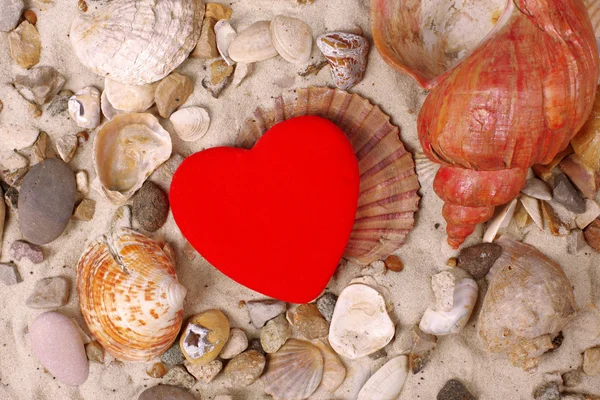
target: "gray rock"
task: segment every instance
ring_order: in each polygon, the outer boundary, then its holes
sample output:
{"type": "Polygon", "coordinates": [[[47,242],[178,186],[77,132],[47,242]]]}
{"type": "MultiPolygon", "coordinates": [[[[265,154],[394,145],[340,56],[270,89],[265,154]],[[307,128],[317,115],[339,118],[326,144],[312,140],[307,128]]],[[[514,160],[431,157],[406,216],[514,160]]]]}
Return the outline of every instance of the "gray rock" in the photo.
{"type": "Polygon", "coordinates": [[[13,84],[17,90],[24,98],[30,102],[35,103],[41,106],[50,101],[61,89],[65,82],[65,78],[52,67],[44,66],[34,68],[30,70],[24,75],[17,75],[14,80],[13,84]]]}
{"type": "Polygon", "coordinates": [[[292,335],[292,328],[283,314],[271,320],[261,329],[260,336],[260,343],[265,352],[270,353],[276,353],[292,335]]]}
{"type": "Polygon", "coordinates": [[[34,166],[24,178],[21,188],[18,205],[20,227],[24,237],[31,243],[40,245],[51,242],[60,236],[65,229],[71,217],[74,207],[76,186],[74,174],[64,162],[58,159],[47,159],[34,166]]]}
{"type": "Polygon", "coordinates": [[[51,277],[42,279],[36,282],[34,290],[30,297],[27,299],[26,304],[29,308],[36,309],[49,309],[62,307],[67,304],[69,297],[69,283],[65,277],[51,277]]]}
{"type": "Polygon", "coordinates": [[[564,386],[569,387],[573,387],[579,385],[582,381],[582,373],[578,370],[572,370],[563,374],[562,377],[563,382],[564,386]]]}
{"type": "Polygon", "coordinates": [[[317,307],[323,316],[327,321],[327,322],[331,323],[332,317],[337,299],[338,297],[334,294],[330,292],[327,292],[317,300],[317,307]]]}
{"type": "Polygon", "coordinates": [[[39,264],[44,261],[44,257],[42,249],[40,246],[21,240],[16,240],[11,246],[11,257],[16,260],[20,261],[24,258],[28,259],[34,264],[39,264]]]}
{"type": "Polygon", "coordinates": [[[195,385],[196,379],[191,375],[188,372],[184,367],[180,365],[176,365],[170,369],[168,373],[162,378],[162,383],[166,385],[178,386],[189,390],[195,385]]]}
{"type": "Polygon", "coordinates": [[[167,194],[157,185],[150,181],[146,181],[141,188],[133,198],[133,205],[132,209],[134,218],[138,221],[143,229],[150,232],[154,232],[164,225],[167,219],[169,211],[169,202],[167,194]]]}
{"type": "Polygon", "coordinates": [[[568,210],[578,214],[584,213],[586,210],[586,205],[584,199],[565,174],[560,174],[555,179],[555,185],[553,191],[553,196],[555,200],[564,206],[568,210]]]}
{"type": "Polygon", "coordinates": [[[276,300],[255,300],[246,302],[246,306],[252,323],[256,328],[262,328],[266,323],[268,321],[285,312],[287,308],[287,304],[284,302],[276,300]]]}
{"type": "Polygon", "coordinates": [[[0,32],[8,32],[16,28],[24,9],[24,4],[23,0],[0,0],[0,32]]]}
{"type": "Polygon", "coordinates": [[[161,361],[165,364],[169,365],[184,364],[185,358],[180,349],[179,341],[175,341],[175,342],[166,352],[161,355],[161,361]]]}
{"type": "Polygon", "coordinates": [[[561,398],[559,387],[557,383],[551,383],[537,389],[534,393],[534,400],[560,400],[561,398]]]}
{"type": "Polygon", "coordinates": [[[142,392],[138,398],[138,400],[195,400],[195,397],[188,391],[178,387],[166,385],[161,385],[149,388],[142,392]]]}
{"type": "Polygon", "coordinates": [[[482,243],[477,245],[462,249],[458,256],[458,267],[468,272],[475,280],[483,279],[487,274],[494,263],[500,256],[502,252],[502,247],[494,243],[482,243]]]}
{"type": "Polygon", "coordinates": [[[68,103],[71,96],[73,96],[73,92],[69,91],[61,91],[50,103],[47,107],[46,111],[50,116],[55,117],[60,114],[67,112],[68,108],[68,103]]]}
{"type": "Polygon", "coordinates": [[[440,391],[437,396],[437,400],[477,400],[467,389],[461,382],[455,379],[451,379],[445,384],[440,391]]]}
{"type": "Polygon", "coordinates": [[[19,273],[16,265],[12,263],[0,263],[0,281],[4,283],[4,284],[8,286],[16,284],[22,282],[22,279],[19,273]]]}
{"type": "Polygon", "coordinates": [[[536,178],[532,178],[527,180],[521,192],[531,197],[541,200],[548,201],[552,200],[552,193],[550,189],[545,182],[536,178]]]}

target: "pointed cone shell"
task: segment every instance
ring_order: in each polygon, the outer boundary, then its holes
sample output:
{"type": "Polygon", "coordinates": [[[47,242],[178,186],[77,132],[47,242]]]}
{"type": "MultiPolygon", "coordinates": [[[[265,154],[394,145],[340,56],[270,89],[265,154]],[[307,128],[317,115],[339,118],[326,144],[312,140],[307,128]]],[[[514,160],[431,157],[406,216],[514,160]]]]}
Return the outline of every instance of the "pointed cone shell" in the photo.
{"type": "Polygon", "coordinates": [[[130,85],[140,85],[155,82],[165,77],[185,60],[196,45],[200,36],[205,7],[203,0],[188,1],[172,0],[149,1],[145,0],[123,0],[116,2],[112,2],[93,13],[81,13],[75,20],[71,28],[70,38],[74,50],[79,59],[84,65],[97,74],[130,85]]]}
{"type": "Polygon", "coordinates": [[[339,89],[344,90],[350,89],[362,80],[366,70],[367,58],[369,50],[369,42],[361,36],[343,32],[331,32],[317,37],[317,45],[323,54],[328,60],[331,67],[333,80],[335,84],[339,89]]]}
{"type": "Polygon", "coordinates": [[[496,243],[502,246],[503,252],[488,274],[489,287],[484,300],[478,323],[478,333],[487,351],[507,354],[512,364],[528,370],[536,367],[542,354],[553,347],[551,341],[566,325],[575,314],[575,302],[571,283],[559,265],[531,246],[514,241],[504,235],[496,243]]]}
{"type": "Polygon", "coordinates": [[[317,388],[321,381],[323,374],[323,360],[320,350],[315,346],[309,342],[294,339],[290,339],[275,353],[269,354],[265,373],[261,378],[264,384],[266,393],[272,395],[274,399],[289,400],[299,400],[308,398],[317,388]]]}
{"type": "Polygon", "coordinates": [[[79,261],[77,268],[78,289],[81,312],[90,332],[107,351],[117,359],[127,361],[147,361],[165,352],[176,339],[182,324],[183,312],[183,300],[187,290],[178,282],[173,264],[157,243],[151,239],[130,229],[122,228],[102,238],[88,246],[79,261]]]}
{"type": "Polygon", "coordinates": [[[405,243],[408,234],[414,226],[414,214],[418,209],[419,197],[417,193],[419,186],[412,156],[404,147],[399,137],[399,129],[390,123],[389,117],[363,97],[338,90],[312,87],[307,89],[297,89],[297,96],[294,100],[286,102],[281,98],[276,99],[275,108],[271,110],[257,109],[252,117],[243,124],[238,135],[236,144],[240,147],[251,148],[259,137],[276,124],[287,119],[304,115],[316,115],[329,119],[346,133],[355,151],[359,164],[360,176],[360,193],[355,224],[344,257],[364,265],[385,258],[405,243]]]}
{"type": "Polygon", "coordinates": [[[408,357],[404,355],[392,359],[383,366],[368,380],[360,391],[357,400],[396,400],[400,394],[408,373],[408,357]]]}
{"type": "Polygon", "coordinates": [[[307,62],[310,58],[313,40],[312,31],[309,25],[303,21],[299,19],[282,15],[278,15],[271,21],[270,28],[270,35],[273,45],[281,57],[292,63],[299,64],[307,62]]]}
{"type": "Polygon", "coordinates": [[[201,139],[208,131],[210,124],[210,118],[208,113],[204,108],[198,107],[188,107],[177,111],[171,115],[170,120],[173,125],[173,127],[179,138],[187,142],[191,142],[201,139]]]}

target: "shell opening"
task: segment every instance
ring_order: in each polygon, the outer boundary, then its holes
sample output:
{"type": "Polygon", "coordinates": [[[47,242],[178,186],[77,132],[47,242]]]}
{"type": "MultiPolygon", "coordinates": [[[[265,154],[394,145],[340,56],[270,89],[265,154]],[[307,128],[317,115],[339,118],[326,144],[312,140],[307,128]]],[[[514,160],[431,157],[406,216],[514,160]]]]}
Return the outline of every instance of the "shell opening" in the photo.
{"type": "Polygon", "coordinates": [[[176,308],[174,309],[179,309],[183,308],[183,302],[185,297],[187,293],[187,289],[182,285],[177,282],[172,282],[169,286],[167,290],[167,299],[171,307],[176,308]]]}
{"type": "Polygon", "coordinates": [[[185,333],[185,338],[183,344],[184,349],[187,355],[192,359],[196,359],[201,357],[214,349],[214,345],[208,342],[208,338],[209,330],[201,326],[190,323],[187,327],[185,333]]]}

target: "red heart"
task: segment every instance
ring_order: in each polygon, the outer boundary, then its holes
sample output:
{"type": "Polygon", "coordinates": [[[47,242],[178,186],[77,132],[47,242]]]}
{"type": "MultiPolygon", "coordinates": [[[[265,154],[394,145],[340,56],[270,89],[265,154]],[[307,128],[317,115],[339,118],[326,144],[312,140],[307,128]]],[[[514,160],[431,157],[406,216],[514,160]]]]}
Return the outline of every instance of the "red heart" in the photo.
{"type": "Polygon", "coordinates": [[[341,258],[350,236],[356,212],[359,190],[359,173],[357,161],[350,143],[344,133],[331,122],[320,117],[306,116],[291,119],[274,126],[250,150],[222,147],[205,150],[186,158],[173,177],[170,193],[170,201],[175,220],[184,236],[205,259],[222,272],[242,285],[268,296],[295,303],[304,303],[315,299],[326,286],[341,258]]]}

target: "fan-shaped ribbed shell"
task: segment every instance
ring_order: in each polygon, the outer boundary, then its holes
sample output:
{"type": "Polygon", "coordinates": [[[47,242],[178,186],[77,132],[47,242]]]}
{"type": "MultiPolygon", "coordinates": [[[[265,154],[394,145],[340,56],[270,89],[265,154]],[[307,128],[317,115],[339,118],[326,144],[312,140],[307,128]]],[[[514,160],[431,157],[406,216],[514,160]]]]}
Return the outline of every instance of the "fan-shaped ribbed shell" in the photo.
{"type": "Polygon", "coordinates": [[[320,384],[323,374],[323,360],[320,350],[315,346],[308,342],[294,339],[289,339],[276,353],[268,354],[268,360],[265,374],[261,378],[265,386],[265,392],[273,396],[274,400],[298,400],[308,398],[316,389],[320,384]]]}
{"type": "Polygon", "coordinates": [[[311,55],[313,38],[311,29],[309,25],[303,21],[299,19],[282,15],[278,15],[271,21],[270,28],[270,35],[273,45],[281,57],[292,63],[300,64],[308,61],[311,55]]]}
{"type": "Polygon", "coordinates": [[[305,115],[316,115],[332,120],[348,137],[358,158],[360,174],[360,192],[355,223],[344,257],[364,265],[386,257],[404,244],[407,236],[414,226],[414,214],[418,209],[419,197],[417,193],[419,186],[412,155],[406,151],[399,137],[399,128],[391,124],[388,116],[377,106],[373,105],[366,99],[358,95],[324,87],[312,87],[297,90],[297,98],[286,102],[281,98],[276,99],[275,108],[270,110],[257,109],[252,117],[247,120],[242,126],[236,142],[239,147],[251,148],[259,137],[276,124],[293,117],[305,115]]]}
{"type": "Polygon", "coordinates": [[[187,142],[190,142],[198,140],[206,134],[210,125],[210,118],[208,113],[203,107],[188,107],[177,111],[171,115],[170,120],[177,135],[183,140],[187,142]]]}
{"type": "Polygon", "coordinates": [[[155,82],[165,77],[182,63],[197,44],[201,31],[201,26],[205,9],[203,0],[120,0],[112,2],[94,13],[82,13],[73,22],[70,36],[72,45],[78,57],[83,64],[97,74],[125,84],[140,85],[155,82]]]}
{"type": "Polygon", "coordinates": [[[77,268],[78,289],[81,313],[91,334],[109,353],[120,360],[131,361],[146,361],[165,352],[175,340],[181,328],[183,316],[183,300],[187,290],[178,282],[173,264],[158,244],[151,239],[129,228],[121,228],[111,234],[102,237],[87,247],[80,259],[77,268]]]}

